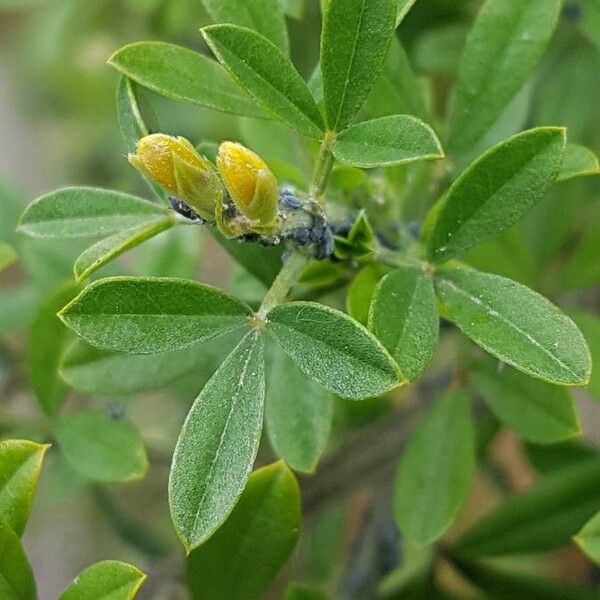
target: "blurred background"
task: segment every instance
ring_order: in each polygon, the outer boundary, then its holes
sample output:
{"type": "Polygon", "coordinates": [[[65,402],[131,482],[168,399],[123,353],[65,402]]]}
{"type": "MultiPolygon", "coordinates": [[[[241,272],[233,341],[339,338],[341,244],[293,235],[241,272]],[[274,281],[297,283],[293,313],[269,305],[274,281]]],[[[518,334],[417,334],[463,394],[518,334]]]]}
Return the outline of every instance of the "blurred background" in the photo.
{"type": "MultiPolygon", "coordinates": [[[[0,275],[0,437],[43,438],[45,424],[30,385],[26,358],[31,351],[30,333],[49,295],[70,277],[79,245],[51,243],[18,237],[14,227],[25,204],[47,191],[70,184],[98,185],[146,196],[150,193],[127,162],[116,118],[115,97],[118,75],[105,63],[109,55],[128,42],[162,39],[206,53],[198,28],[209,23],[200,0],[0,0],[0,240],[17,247],[20,262],[0,275]]],[[[128,413],[145,438],[152,466],[146,479],[132,484],[101,486],[88,482],[59,455],[51,452],[25,542],[37,578],[40,598],[54,598],[81,568],[101,559],[114,558],[134,563],[151,575],[140,597],[167,600],[187,597],[182,584],[184,567],[168,515],[165,484],[172,448],[186,411],[222,354],[216,347],[212,358],[164,389],[128,397],[99,398],[68,391],[67,408],[83,406],[128,413]]],[[[456,339],[448,332],[434,367],[423,383],[398,396],[357,405],[337,405],[331,450],[314,479],[303,481],[307,530],[283,580],[292,576],[335,590],[333,597],[371,599],[381,581],[401,563],[403,548],[396,535],[389,506],[389,481],[406,434],[431,395],[444,384],[448,365],[452,363],[456,339]]],[[[524,224],[475,251],[470,263],[529,284],[567,308],[573,304],[598,313],[600,270],[600,186],[597,177],[562,183],[551,193],[524,224]]],[[[568,126],[570,140],[600,152],[600,4],[594,0],[565,3],[562,20],[543,62],[506,114],[505,136],[535,124],[568,126]]],[[[427,90],[435,127],[442,121],[466,33],[480,3],[475,0],[418,0],[398,34],[427,90]]],[[[242,278],[222,249],[209,238],[185,227],[152,240],[147,251],[128,254],[112,271],[197,277],[255,299],[262,291],[258,282],[242,278]]],[[[260,139],[255,123],[171,101],[141,89],[141,100],[152,117],[151,128],[197,141],[243,140],[260,153],[260,139]]],[[[292,57],[307,80],[317,64],[321,18],[319,0],[286,0],[292,57]]],[[[540,466],[511,434],[494,429],[489,440],[490,466],[510,493],[532,483],[540,466]]],[[[539,564],[540,573],[560,570],[569,580],[590,581],[590,566],[568,550],[539,564]]],[[[481,477],[456,531],[495,505],[502,494],[481,477]]],[[[600,411],[584,392],[578,393],[587,442],[597,443],[600,411]]],[[[412,207],[416,218],[427,210],[423,205],[412,207]]]]}

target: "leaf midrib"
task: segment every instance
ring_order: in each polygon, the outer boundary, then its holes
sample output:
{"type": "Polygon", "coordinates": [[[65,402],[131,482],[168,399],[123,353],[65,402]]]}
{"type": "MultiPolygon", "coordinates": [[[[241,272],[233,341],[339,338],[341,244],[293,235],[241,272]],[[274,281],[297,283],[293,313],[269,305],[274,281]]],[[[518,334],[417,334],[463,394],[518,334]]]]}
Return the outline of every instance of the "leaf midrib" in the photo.
{"type": "Polygon", "coordinates": [[[386,375],[386,377],[394,375],[396,380],[400,383],[400,378],[399,367],[397,367],[396,362],[382,345],[378,347],[383,357],[388,353],[390,372],[384,370],[378,365],[368,360],[363,360],[363,357],[351,354],[328,342],[312,336],[300,330],[293,327],[287,323],[273,321],[278,325],[291,330],[295,332],[301,336],[328,348],[332,350],[336,354],[347,357],[353,361],[368,365],[377,372],[386,375]]]}
{"type": "Polygon", "coordinates": [[[579,381],[581,377],[559,358],[547,349],[530,334],[501,314],[494,307],[487,304],[480,299],[472,295],[467,291],[462,289],[452,282],[444,278],[440,278],[440,282],[446,285],[459,294],[464,296],[471,300],[473,304],[484,307],[488,311],[492,311],[496,314],[496,318],[504,323],[519,334],[524,337],[545,354],[558,364],[562,368],[566,370],[579,381]]]}
{"type": "MultiPolygon", "coordinates": [[[[451,234],[444,246],[447,248],[452,247],[452,242],[457,235],[476,218],[479,213],[485,210],[488,205],[513,181],[524,172],[523,171],[527,170],[531,163],[540,157],[554,141],[553,139],[549,139],[548,143],[538,152],[515,171],[511,172],[511,176],[504,179],[499,187],[494,188],[493,193],[487,197],[486,201],[478,205],[475,210],[462,219],[458,227],[451,234]]],[[[453,191],[454,190],[450,189],[442,211],[448,206],[448,201],[453,191]]],[[[439,238],[442,232],[437,229],[435,238],[439,238]]],[[[442,215],[440,213],[438,223],[441,222],[442,215]]],[[[438,247],[436,254],[441,253],[438,247]]],[[[456,219],[452,220],[456,223],[456,219]]]]}
{"type": "MultiPolygon", "coordinates": [[[[298,107],[296,103],[291,100],[277,89],[273,84],[235,52],[221,40],[220,43],[234,56],[271,89],[277,96],[280,100],[283,99],[285,104],[293,109],[296,114],[300,116],[302,120],[315,126],[320,133],[322,130],[322,125],[314,121],[311,117],[304,113],[302,109],[298,107]]],[[[276,117],[278,116],[272,108],[263,103],[262,99],[258,98],[253,94],[249,92],[262,106],[276,117]]],[[[225,67],[240,84],[245,87],[236,75],[229,69],[225,67]]],[[[313,99],[309,91],[305,100],[308,102],[313,99]]],[[[279,52],[281,51],[273,44],[274,48],[279,52]]],[[[318,109],[315,104],[315,109],[318,113],[318,109]]]]}
{"type": "Polygon", "coordinates": [[[332,125],[333,129],[337,130],[341,117],[346,100],[348,86],[350,81],[350,76],[353,70],[356,56],[356,49],[358,45],[358,41],[363,25],[363,21],[366,8],[366,0],[362,0],[362,5],[360,14],[356,29],[356,33],[354,38],[352,51],[346,74],[346,77],[337,112],[334,125],[332,125]]]}
{"type": "Polygon", "coordinates": [[[209,467],[205,485],[199,501],[193,524],[191,529],[192,533],[197,533],[198,526],[203,508],[214,476],[214,468],[218,461],[222,447],[234,413],[237,406],[241,391],[245,381],[250,362],[253,357],[255,349],[254,343],[247,349],[247,355],[238,380],[235,392],[232,398],[230,408],[227,415],[225,425],[221,434],[217,448],[214,456],[209,467]]]}

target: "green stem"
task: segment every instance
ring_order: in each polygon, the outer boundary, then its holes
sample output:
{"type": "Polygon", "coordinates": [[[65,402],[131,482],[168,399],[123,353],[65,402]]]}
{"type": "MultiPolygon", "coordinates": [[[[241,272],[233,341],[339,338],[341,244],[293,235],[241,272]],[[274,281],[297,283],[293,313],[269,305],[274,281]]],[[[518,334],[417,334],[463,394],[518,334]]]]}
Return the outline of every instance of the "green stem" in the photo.
{"type": "Polygon", "coordinates": [[[309,261],[309,257],[294,250],[287,259],[279,273],[265,296],[257,314],[258,319],[264,321],[268,313],[276,306],[284,302],[288,295],[290,290],[297,282],[304,268],[309,261]]]}
{"type": "Polygon", "coordinates": [[[310,196],[318,200],[325,190],[333,164],[334,160],[332,152],[332,148],[336,138],[336,133],[332,131],[327,131],[324,136],[316,163],[312,181],[310,188],[310,196]]]}

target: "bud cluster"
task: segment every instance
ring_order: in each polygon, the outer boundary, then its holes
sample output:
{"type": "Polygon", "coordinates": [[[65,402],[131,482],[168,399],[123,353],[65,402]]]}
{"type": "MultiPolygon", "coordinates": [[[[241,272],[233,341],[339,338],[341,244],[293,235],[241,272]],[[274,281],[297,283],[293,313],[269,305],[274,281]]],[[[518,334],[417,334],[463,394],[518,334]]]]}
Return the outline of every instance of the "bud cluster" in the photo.
{"type": "Polygon", "coordinates": [[[139,140],[135,154],[130,154],[128,160],[136,169],[166,190],[170,195],[171,206],[176,212],[191,221],[215,224],[226,238],[253,241],[273,246],[288,240],[318,258],[329,257],[333,251],[333,233],[323,212],[310,204],[301,200],[288,189],[279,190],[277,179],[260,157],[239,143],[225,142],[219,146],[215,164],[199,153],[187,139],[163,134],[151,134],[139,140]]]}

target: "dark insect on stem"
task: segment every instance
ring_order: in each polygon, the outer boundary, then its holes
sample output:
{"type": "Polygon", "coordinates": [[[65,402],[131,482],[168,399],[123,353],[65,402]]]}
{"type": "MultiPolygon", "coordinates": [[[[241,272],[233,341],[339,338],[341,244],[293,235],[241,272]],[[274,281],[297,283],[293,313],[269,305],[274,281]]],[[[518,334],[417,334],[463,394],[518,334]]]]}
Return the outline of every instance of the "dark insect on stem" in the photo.
{"type": "Polygon", "coordinates": [[[201,224],[205,224],[206,220],[201,217],[188,205],[174,196],[169,196],[169,203],[171,207],[176,213],[189,220],[201,224]]]}

